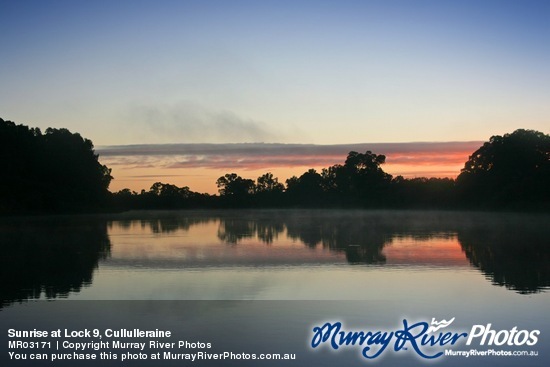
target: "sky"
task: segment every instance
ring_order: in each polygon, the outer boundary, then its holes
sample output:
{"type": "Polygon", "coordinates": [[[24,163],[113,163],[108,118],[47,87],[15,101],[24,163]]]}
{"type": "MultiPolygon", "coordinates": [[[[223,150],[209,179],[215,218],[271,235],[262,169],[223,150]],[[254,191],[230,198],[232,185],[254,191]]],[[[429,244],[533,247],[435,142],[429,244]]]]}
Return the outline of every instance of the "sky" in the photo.
{"type": "Polygon", "coordinates": [[[117,178],[111,183],[111,190],[116,191],[125,188],[129,188],[137,192],[150,187],[152,183],[159,181],[188,187],[194,191],[205,192],[212,194],[217,194],[216,179],[226,173],[237,173],[242,177],[255,180],[267,172],[271,173],[283,184],[287,178],[300,175],[312,168],[320,173],[322,169],[338,164],[343,164],[350,151],[363,152],[370,151],[387,156],[383,170],[395,176],[400,175],[408,178],[419,177],[443,177],[454,178],[460,171],[469,155],[484,143],[472,140],[471,142],[459,142],[381,143],[346,144],[332,145],[255,143],[211,144],[160,144],[128,145],[101,147],[96,150],[100,155],[102,163],[113,169],[117,178]]]}
{"type": "MultiPolygon", "coordinates": [[[[365,1],[183,1],[62,1],[0,1],[0,118],[29,126],[66,128],[94,141],[103,163],[113,162],[114,190],[127,183],[132,189],[147,188],[157,178],[175,178],[178,184],[219,173],[234,166],[228,163],[225,167],[179,167],[171,162],[187,152],[165,152],[165,164],[159,164],[159,156],[144,156],[166,172],[120,164],[131,156],[100,154],[113,146],[179,144],[233,144],[244,143],[336,145],[435,142],[481,142],[523,127],[550,133],[550,1],[482,1],[365,1]]],[[[412,176],[430,171],[432,175],[457,176],[460,166],[433,161],[429,171],[424,164],[393,167],[391,173],[412,176]]],[[[305,161],[303,167],[324,167],[345,161],[345,153],[337,159],[305,161]]],[[[185,184],[198,191],[215,192],[215,176],[208,186],[185,184]]],[[[266,164],[264,171],[285,166],[266,164]]],[[[293,161],[286,168],[299,166],[293,161]]]]}

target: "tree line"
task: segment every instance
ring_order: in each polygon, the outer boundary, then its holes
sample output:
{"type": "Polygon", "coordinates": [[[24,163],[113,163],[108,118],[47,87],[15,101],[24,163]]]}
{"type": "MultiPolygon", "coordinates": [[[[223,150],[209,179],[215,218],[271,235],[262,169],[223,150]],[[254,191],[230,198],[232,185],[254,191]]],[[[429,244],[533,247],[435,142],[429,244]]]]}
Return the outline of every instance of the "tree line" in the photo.
{"type": "Polygon", "coordinates": [[[5,177],[1,184],[0,213],[81,211],[96,210],[213,208],[379,208],[456,209],[549,210],[550,204],[550,136],[538,131],[521,129],[502,136],[493,136],[470,156],[457,178],[405,178],[388,174],[382,169],[386,156],[369,151],[363,153],[350,151],[344,162],[320,170],[310,169],[299,176],[293,176],[283,183],[269,171],[256,179],[244,178],[235,173],[227,173],[217,179],[218,195],[193,192],[187,186],[181,187],[167,183],[155,182],[150,189],[137,192],[127,189],[112,193],[107,190],[112,179],[111,170],[99,162],[91,141],[64,129],[47,129],[44,134],[39,130],[0,119],[0,160],[4,167],[5,177]]]}
{"type": "Polygon", "coordinates": [[[115,203],[121,208],[128,209],[203,207],[248,208],[275,208],[296,207],[319,208],[404,208],[427,209],[490,209],[513,210],[519,209],[540,210],[550,210],[550,136],[537,131],[520,129],[503,136],[494,136],[470,156],[457,178],[405,178],[401,176],[394,177],[381,169],[387,157],[368,151],[362,153],[350,151],[343,163],[324,168],[319,172],[312,168],[301,175],[291,177],[283,184],[269,171],[256,179],[244,178],[235,173],[227,173],[216,180],[219,194],[214,196],[192,192],[187,188],[156,182],[150,190],[139,193],[124,189],[114,194],[115,203]]]}
{"type": "Polygon", "coordinates": [[[76,133],[72,133],[66,129],[47,128],[44,132],[37,128],[31,128],[0,119],[0,163],[2,167],[2,178],[0,182],[0,213],[67,212],[103,210],[112,197],[108,187],[112,178],[110,169],[98,162],[98,155],[94,153],[92,142],[76,133]]]}

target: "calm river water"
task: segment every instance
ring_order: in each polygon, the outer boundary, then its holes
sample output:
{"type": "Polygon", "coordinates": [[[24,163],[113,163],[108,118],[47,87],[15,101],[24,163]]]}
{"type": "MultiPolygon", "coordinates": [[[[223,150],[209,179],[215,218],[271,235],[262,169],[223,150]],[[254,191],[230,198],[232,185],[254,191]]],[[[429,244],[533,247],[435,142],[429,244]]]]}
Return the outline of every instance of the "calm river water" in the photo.
{"type": "MultiPolygon", "coordinates": [[[[193,311],[200,305],[212,309],[203,321],[227,315],[227,303],[250,304],[247,319],[251,319],[257,304],[270,311],[257,317],[268,321],[270,328],[285,323],[307,339],[312,327],[328,319],[343,321],[357,330],[373,324],[385,329],[399,327],[403,319],[432,321],[455,318],[455,327],[468,332],[473,324],[492,324],[494,329],[542,330],[538,343],[526,349],[538,351],[538,357],[483,359],[446,358],[445,365],[549,365],[550,327],[548,315],[550,308],[550,216],[539,214],[473,213],[394,211],[243,210],[237,211],[132,212],[115,215],[95,216],[16,218],[0,220],[0,237],[2,245],[2,287],[0,317],[30,326],[40,318],[28,316],[32,307],[49,314],[49,322],[69,314],[67,310],[57,310],[55,305],[83,305],[89,302],[70,303],[64,301],[129,301],[145,315],[159,313],[146,307],[147,301],[191,301],[193,311]]],[[[359,353],[348,352],[339,357],[348,364],[365,365],[359,353]]],[[[92,316],[79,309],[72,317],[78,319],[92,316]]],[[[104,308],[111,311],[123,303],[111,302],[104,308]]],[[[312,364],[323,365],[323,360],[313,354],[312,364]]],[[[287,338],[288,329],[281,330],[277,340],[287,338]]],[[[162,314],[177,317],[176,312],[163,310],[162,314]]],[[[413,359],[413,363],[423,364],[423,359],[413,359]]]]}

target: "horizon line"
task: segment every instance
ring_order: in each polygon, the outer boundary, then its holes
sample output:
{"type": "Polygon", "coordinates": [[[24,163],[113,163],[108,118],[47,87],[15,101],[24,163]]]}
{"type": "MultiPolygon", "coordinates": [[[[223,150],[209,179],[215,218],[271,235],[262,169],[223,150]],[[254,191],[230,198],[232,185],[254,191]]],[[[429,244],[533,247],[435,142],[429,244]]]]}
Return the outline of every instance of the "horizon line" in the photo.
{"type": "Polygon", "coordinates": [[[218,154],[222,152],[237,154],[253,153],[263,155],[281,154],[288,155],[298,154],[319,155],[335,155],[346,154],[352,151],[371,151],[378,154],[382,154],[422,152],[463,151],[467,149],[478,149],[484,142],[472,140],[470,141],[452,141],[438,142],[434,141],[414,142],[367,143],[331,144],[291,143],[266,143],[262,142],[246,143],[179,143],[108,145],[99,146],[95,148],[96,153],[105,156],[163,155],[168,156],[175,155],[218,154]],[[269,151],[260,151],[265,148],[269,151]],[[289,147],[293,151],[288,151],[289,147]],[[374,151],[377,149],[382,151],[374,151]]]}

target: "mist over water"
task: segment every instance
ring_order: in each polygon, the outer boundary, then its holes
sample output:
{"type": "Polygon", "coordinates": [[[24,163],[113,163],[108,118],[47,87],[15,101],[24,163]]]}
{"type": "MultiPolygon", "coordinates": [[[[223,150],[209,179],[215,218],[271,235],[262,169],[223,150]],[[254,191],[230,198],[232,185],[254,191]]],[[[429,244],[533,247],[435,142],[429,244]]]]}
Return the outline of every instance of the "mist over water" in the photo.
{"type": "Polygon", "coordinates": [[[3,305],[27,299],[55,298],[86,299],[338,299],[406,298],[413,287],[433,298],[450,289],[467,289],[482,298],[491,293],[530,295],[544,294],[550,285],[548,216],[541,214],[520,214],[428,211],[280,210],[242,210],[238,211],[127,212],[119,215],[88,217],[50,217],[4,220],[0,225],[0,235],[4,244],[3,277],[10,286],[2,293],[3,305]],[[424,289],[428,283],[431,291],[424,289]]]}
{"type": "MultiPolygon", "coordinates": [[[[542,352],[537,359],[521,360],[543,366],[549,361],[541,346],[549,330],[545,320],[550,298],[548,215],[428,211],[298,210],[230,210],[224,211],[138,211],[112,215],[5,218],[0,221],[0,237],[3,247],[1,279],[3,286],[0,319],[17,329],[96,328],[143,328],[172,330],[183,337],[212,341],[215,346],[237,350],[248,344],[254,351],[278,349],[297,352],[301,362],[323,366],[334,365],[335,359],[346,366],[364,362],[356,349],[336,354],[306,348],[313,326],[332,320],[340,321],[351,330],[397,330],[406,318],[409,322],[456,319],[449,329],[468,331],[472,325],[490,325],[497,330],[541,330],[541,341],[531,349],[542,352]],[[230,336],[236,330],[242,330],[242,337],[235,339],[230,336]]],[[[468,359],[468,365],[483,366],[517,365],[517,360],[497,358],[468,359]]],[[[403,354],[393,352],[384,357],[382,365],[402,362],[403,354]]],[[[445,365],[462,366],[464,359],[446,357],[445,365]]],[[[422,360],[406,357],[409,365],[425,365],[422,360]]]]}

